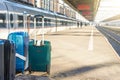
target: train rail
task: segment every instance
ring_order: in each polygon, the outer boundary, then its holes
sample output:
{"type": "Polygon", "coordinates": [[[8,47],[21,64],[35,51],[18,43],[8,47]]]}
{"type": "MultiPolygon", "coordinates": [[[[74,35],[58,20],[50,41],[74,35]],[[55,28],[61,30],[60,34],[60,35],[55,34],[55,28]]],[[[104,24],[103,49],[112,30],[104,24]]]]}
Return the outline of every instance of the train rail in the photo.
{"type": "Polygon", "coordinates": [[[99,26],[95,27],[106,37],[114,49],[118,54],[120,57],[120,32],[119,31],[120,29],[113,28],[105,27],[99,27],[101,26],[97,27],[99,26]]]}
{"type": "Polygon", "coordinates": [[[104,28],[109,30],[116,34],[116,35],[120,35],[120,27],[113,27],[109,26],[108,28],[107,26],[105,27],[104,28]]]}

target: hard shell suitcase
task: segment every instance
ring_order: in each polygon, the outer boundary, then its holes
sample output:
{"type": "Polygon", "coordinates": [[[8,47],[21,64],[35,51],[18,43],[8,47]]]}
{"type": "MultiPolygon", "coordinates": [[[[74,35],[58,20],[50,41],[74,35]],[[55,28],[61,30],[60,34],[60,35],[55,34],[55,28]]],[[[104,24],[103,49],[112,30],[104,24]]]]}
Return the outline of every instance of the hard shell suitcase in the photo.
{"type": "MultiPolygon", "coordinates": [[[[34,46],[34,41],[36,40],[31,40],[29,43],[29,63],[30,71],[37,71],[48,72],[46,73],[50,74],[50,70],[51,60],[51,45],[49,41],[44,41],[44,45],[39,46],[35,45],[34,46]]],[[[36,42],[38,41],[37,39],[36,42]]],[[[40,44],[39,41],[38,43],[40,44]]]]}
{"type": "Polygon", "coordinates": [[[3,64],[1,67],[5,66],[4,67],[2,70],[3,73],[1,77],[0,76],[1,79],[0,80],[14,80],[15,76],[15,47],[12,41],[11,43],[9,40],[6,40],[0,39],[0,51],[2,51],[2,55],[0,56],[1,58],[0,59],[4,59],[2,60],[3,64]]]}
{"type": "Polygon", "coordinates": [[[35,15],[37,16],[34,18],[35,23],[34,21],[34,28],[36,31],[36,22],[35,24],[36,20],[37,17],[42,17],[42,29],[43,31],[41,35],[42,35],[42,40],[37,40],[37,35],[35,31],[35,33],[34,40],[30,40],[29,45],[29,52],[28,50],[29,54],[29,69],[30,73],[32,71],[37,71],[48,72],[46,73],[50,74],[50,70],[51,60],[51,45],[50,41],[45,41],[44,38],[44,16],[39,15],[35,15]]]}
{"type": "Polygon", "coordinates": [[[0,80],[4,80],[4,43],[1,39],[0,41],[0,65],[1,63],[0,68],[0,80]]]}
{"type": "Polygon", "coordinates": [[[14,42],[15,43],[16,57],[17,55],[16,60],[16,71],[18,72],[22,72],[26,69],[28,68],[28,49],[29,37],[27,32],[12,32],[14,33],[10,33],[8,37],[8,39],[14,42]]]}

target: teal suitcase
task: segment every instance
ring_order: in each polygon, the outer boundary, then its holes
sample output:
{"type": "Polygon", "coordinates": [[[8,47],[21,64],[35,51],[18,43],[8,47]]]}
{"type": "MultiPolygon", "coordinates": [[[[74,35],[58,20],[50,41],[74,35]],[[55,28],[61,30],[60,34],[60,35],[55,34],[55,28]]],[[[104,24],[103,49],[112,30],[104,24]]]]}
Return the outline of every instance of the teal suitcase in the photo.
{"type": "MultiPolygon", "coordinates": [[[[29,45],[29,69],[30,73],[31,71],[46,72],[49,74],[50,74],[50,70],[51,60],[51,43],[48,41],[44,41],[44,45],[39,46],[35,45],[34,46],[35,40],[30,40],[29,45]]],[[[36,42],[37,44],[37,41],[36,42]]]]}

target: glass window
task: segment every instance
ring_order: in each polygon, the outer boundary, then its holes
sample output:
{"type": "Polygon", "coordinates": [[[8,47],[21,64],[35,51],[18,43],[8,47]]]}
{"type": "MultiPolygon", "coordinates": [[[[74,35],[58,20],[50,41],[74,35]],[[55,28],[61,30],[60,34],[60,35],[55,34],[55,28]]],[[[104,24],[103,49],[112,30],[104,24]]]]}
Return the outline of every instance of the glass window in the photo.
{"type": "Polygon", "coordinates": [[[55,22],[52,18],[50,21],[50,25],[53,26],[54,26],[55,22]]]}
{"type": "Polygon", "coordinates": [[[45,0],[45,9],[48,10],[49,10],[49,3],[50,5],[49,0],[45,0]]]}
{"type": "Polygon", "coordinates": [[[41,7],[44,8],[45,8],[45,3],[44,5],[45,1],[46,0],[41,0],[41,7]]]}
{"type": "Polygon", "coordinates": [[[54,8],[54,4],[53,0],[50,0],[50,4],[49,7],[50,5],[50,9],[52,12],[54,8]]]}
{"type": "Polygon", "coordinates": [[[13,23],[14,23],[13,19],[13,15],[11,13],[10,16],[10,24],[12,29],[13,27],[13,23]]]}
{"type": "Polygon", "coordinates": [[[34,28],[34,17],[30,17],[30,28],[34,28]]]}
{"type": "Polygon", "coordinates": [[[45,18],[44,20],[45,24],[44,22],[45,27],[49,26],[50,28],[51,24],[51,19],[45,18]]]}
{"type": "Polygon", "coordinates": [[[51,21],[52,20],[48,19],[48,26],[51,26],[51,21]]]}
{"type": "Polygon", "coordinates": [[[42,18],[36,18],[36,27],[41,27],[42,25],[42,18]]]}
{"type": "Polygon", "coordinates": [[[27,16],[27,28],[34,28],[34,17],[30,16],[27,16]]]}
{"type": "Polygon", "coordinates": [[[22,15],[18,15],[18,26],[19,28],[23,28],[24,27],[23,23],[24,25],[23,16],[22,15]]]}
{"type": "Polygon", "coordinates": [[[46,18],[44,18],[44,25],[47,26],[48,19],[46,18]]]}
{"type": "Polygon", "coordinates": [[[0,13],[0,28],[6,28],[6,14],[0,13]]]}

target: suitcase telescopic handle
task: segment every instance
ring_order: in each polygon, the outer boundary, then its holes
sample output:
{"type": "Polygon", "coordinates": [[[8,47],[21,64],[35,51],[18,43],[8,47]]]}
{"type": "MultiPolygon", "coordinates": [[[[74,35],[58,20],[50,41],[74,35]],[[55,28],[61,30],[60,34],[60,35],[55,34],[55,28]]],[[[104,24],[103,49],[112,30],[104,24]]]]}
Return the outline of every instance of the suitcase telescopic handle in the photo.
{"type": "Polygon", "coordinates": [[[23,12],[24,18],[24,32],[27,32],[27,29],[26,31],[27,27],[27,12],[25,11],[23,12]]]}
{"type": "Polygon", "coordinates": [[[34,28],[35,32],[34,39],[35,40],[34,43],[36,45],[37,36],[36,29],[36,19],[37,17],[41,17],[42,19],[42,39],[40,43],[40,45],[44,45],[44,16],[40,15],[36,15],[34,18],[34,28]]]}
{"type": "Polygon", "coordinates": [[[44,16],[42,16],[42,42],[41,42],[43,46],[44,44],[44,16]]]}
{"type": "Polygon", "coordinates": [[[35,30],[34,38],[35,42],[34,40],[34,45],[36,45],[36,37],[37,33],[36,32],[36,17],[34,17],[34,32],[35,30]]]}

